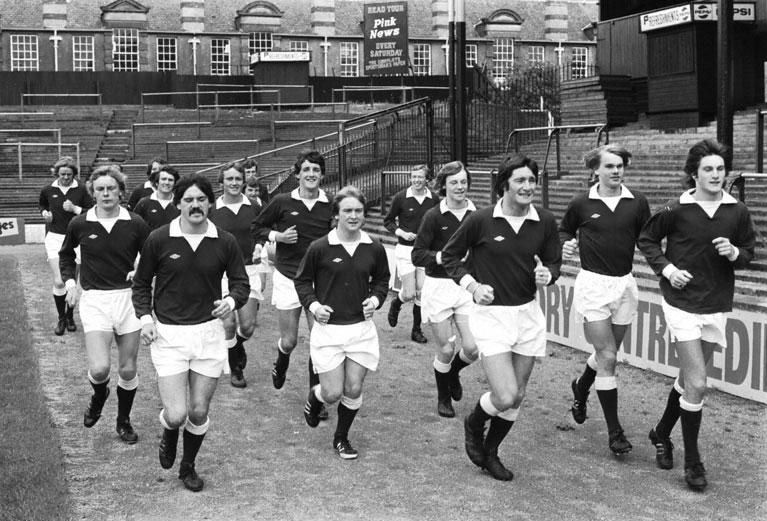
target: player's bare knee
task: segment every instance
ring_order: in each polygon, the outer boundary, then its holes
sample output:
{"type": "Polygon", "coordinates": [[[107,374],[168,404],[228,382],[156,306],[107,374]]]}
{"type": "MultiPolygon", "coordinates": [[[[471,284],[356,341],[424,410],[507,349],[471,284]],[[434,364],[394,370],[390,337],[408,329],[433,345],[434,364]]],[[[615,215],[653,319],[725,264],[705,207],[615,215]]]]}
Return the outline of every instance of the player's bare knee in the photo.
{"type": "Polygon", "coordinates": [[[281,335],[281,341],[280,346],[284,352],[289,353],[296,347],[297,343],[297,337],[294,335],[281,335]]]}
{"type": "Polygon", "coordinates": [[[255,318],[253,319],[245,320],[241,321],[239,326],[237,329],[238,334],[246,338],[250,338],[254,334],[256,327],[256,322],[255,318]]]}
{"type": "Polygon", "coordinates": [[[118,371],[119,377],[124,380],[127,381],[133,380],[137,374],[137,368],[135,362],[119,367],[118,371]]]}
{"type": "Polygon", "coordinates": [[[343,386],[329,386],[323,385],[321,389],[322,398],[326,403],[331,404],[336,402],[340,400],[343,394],[343,386]]]}
{"type": "Polygon", "coordinates": [[[178,408],[174,408],[171,406],[165,406],[164,418],[169,427],[173,429],[182,426],[186,422],[187,418],[187,411],[185,407],[178,408]]]}
{"type": "Polygon", "coordinates": [[[91,379],[96,382],[103,382],[109,379],[110,373],[110,365],[96,365],[94,366],[90,366],[88,372],[91,379]]]}
{"type": "Polygon", "coordinates": [[[343,394],[348,398],[355,399],[359,398],[362,394],[363,387],[362,382],[345,382],[343,394]]]}
{"type": "Polygon", "coordinates": [[[516,403],[520,403],[524,396],[524,391],[521,391],[522,395],[520,396],[520,390],[508,388],[503,390],[496,394],[497,402],[496,407],[500,410],[505,410],[514,407],[516,403]]]}
{"type": "Polygon", "coordinates": [[[207,420],[208,416],[208,406],[205,404],[199,404],[191,404],[188,413],[188,417],[191,422],[196,425],[200,425],[204,424],[207,420]]]}

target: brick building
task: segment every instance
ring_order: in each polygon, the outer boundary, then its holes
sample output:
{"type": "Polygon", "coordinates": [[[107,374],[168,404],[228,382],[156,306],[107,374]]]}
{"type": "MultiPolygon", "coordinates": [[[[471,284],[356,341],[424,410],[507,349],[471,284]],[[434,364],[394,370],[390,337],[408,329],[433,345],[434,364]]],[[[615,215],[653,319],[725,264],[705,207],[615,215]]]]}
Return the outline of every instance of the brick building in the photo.
{"type": "MultiPolygon", "coordinates": [[[[261,50],[309,51],[311,76],[363,76],[363,0],[343,0],[118,0],[111,2],[92,0],[0,0],[0,71],[167,71],[182,75],[247,75],[252,54],[261,50]]],[[[497,77],[505,76],[510,69],[545,63],[566,67],[574,77],[584,76],[596,60],[594,29],[599,10],[596,0],[466,0],[466,64],[480,64],[497,77]]],[[[407,0],[410,62],[414,75],[438,75],[447,73],[445,52],[448,27],[448,0],[407,0]]]]}

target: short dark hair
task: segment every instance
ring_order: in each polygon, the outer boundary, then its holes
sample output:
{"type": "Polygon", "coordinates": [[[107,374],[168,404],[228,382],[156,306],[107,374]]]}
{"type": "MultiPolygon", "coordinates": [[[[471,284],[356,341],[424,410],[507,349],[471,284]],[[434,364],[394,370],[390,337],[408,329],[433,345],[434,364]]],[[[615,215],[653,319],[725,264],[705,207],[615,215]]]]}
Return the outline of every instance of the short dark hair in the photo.
{"type": "Polygon", "coordinates": [[[151,182],[156,182],[152,179],[153,175],[152,170],[152,166],[155,162],[159,164],[161,168],[168,163],[165,159],[159,157],[155,157],[148,162],[147,167],[146,173],[147,177],[151,182]]]}
{"type": "Polygon", "coordinates": [[[240,161],[237,162],[231,162],[226,164],[220,169],[219,174],[217,178],[217,183],[222,183],[224,174],[227,170],[234,169],[242,175],[243,181],[245,180],[244,164],[240,161]]]}
{"type": "Polygon", "coordinates": [[[493,189],[494,193],[499,197],[502,197],[507,187],[507,182],[514,170],[525,167],[529,168],[535,176],[536,184],[538,180],[538,164],[532,159],[523,154],[515,154],[504,157],[499,165],[493,189]]]}
{"type": "Polygon", "coordinates": [[[623,161],[624,167],[627,167],[630,163],[632,155],[627,149],[622,146],[615,144],[606,144],[589,150],[584,156],[584,162],[587,168],[592,171],[597,169],[601,163],[601,157],[603,153],[611,153],[620,157],[623,161]]]}
{"type": "Polygon", "coordinates": [[[73,177],[78,177],[79,173],[76,161],[70,156],[62,156],[55,162],[52,168],[53,176],[59,176],[59,170],[66,167],[70,168],[73,172],[73,177]]]}
{"type": "Polygon", "coordinates": [[[250,176],[252,177],[248,177],[243,186],[243,193],[248,187],[257,189],[258,193],[258,197],[261,199],[262,203],[266,203],[269,197],[269,192],[267,186],[263,183],[258,180],[255,176],[250,176]]]}
{"type": "Polygon", "coordinates": [[[363,193],[356,186],[348,185],[339,190],[333,197],[332,206],[332,214],[337,215],[340,209],[340,202],[344,199],[350,197],[357,199],[363,206],[363,208],[366,208],[366,199],[363,193]]]}
{"type": "Polygon", "coordinates": [[[185,192],[192,186],[197,186],[207,197],[211,204],[215,204],[215,197],[211,183],[206,177],[198,174],[192,174],[181,177],[174,187],[173,204],[178,205],[185,192]]]}
{"type": "Polygon", "coordinates": [[[319,151],[315,150],[310,150],[302,153],[298,155],[297,159],[293,166],[293,174],[297,175],[300,171],[302,163],[305,161],[319,165],[321,170],[321,174],[325,176],[325,159],[319,151]]]}
{"type": "MultiPolygon", "coordinates": [[[[174,183],[179,181],[180,175],[177,169],[167,164],[162,166],[159,172],[165,172],[171,175],[174,179],[174,183]]],[[[154,182],[155,186],[158,182],[159,178],[156,178],[154,182]]]]}
{"type": "Polygon", "coordinates": [[[258,171],[258,163],[255,159],[251,158],[241,162],[242,163],[243,169],[256,168],[256,171],[258,171]]]}
{"type": "Polygon", "coordinates": [[[419,164],[414,166],[410,169],[410,173],[418,171],[424,171],[424,174],[427,181],[433,180],[433,174],[431,168],[426,164],[419,164]]]}
{"type": "Polygon", "coordinates": [[[703,158],[707,156],[716,155],[722,157],[727,171],[731,170],[731,164],[732,158],[730,148],[714,139],[709,138],[700,141],[694,144],[689,150],[684,167],[685,177],[684,184],[689,188],[695,187],[695,183],[694,179],[697,175],[697,171],[703,158]]]}
{"type": "Polygon", "coordinates": [[[125,183],[125,175],[122,173],[117,165],[110,164],[108,165],[104,165],[97,168],[92,172],[87,183],[88,190],[91,195],[93,195],[93,182],[100,177],[109,176],[115,179],[118,185],[120,192],[124,194],[126,186],[125,183]]]}
{"type": "Polygon", "coordinates": [[[435,179],[435,186],[437,189],[440,196],[446,196],[446,187],[447,177],[458,174],[462,171],[466,171],[468,186],[470,189],[471,183],[471,175],[469,171],[461,161],[453,161],[448,163],[447,163],[440,168],[435,179]]]}

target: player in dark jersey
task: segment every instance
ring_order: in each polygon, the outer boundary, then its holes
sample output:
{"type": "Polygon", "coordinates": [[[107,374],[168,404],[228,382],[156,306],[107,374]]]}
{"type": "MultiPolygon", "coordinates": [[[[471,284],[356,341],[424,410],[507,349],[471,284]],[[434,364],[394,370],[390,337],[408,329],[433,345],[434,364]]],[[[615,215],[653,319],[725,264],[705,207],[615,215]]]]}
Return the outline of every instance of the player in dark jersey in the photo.
{"type": "MultiPolygon", "coordinates": [[[[52,292],[58,315],[57,323],[53,332],[60,337],[66,331],[74,332],[77,328],[74,320],[73,309],[66,304],[66,291],[59,267],[59,254],[69,222],[76,216],[85,211],[93,205],[92,199],[85,185],[79,183],[77,165],[73,158],[65,156],[56,161],[52,168],[53,175],[57,178],[51,184],[44,187],[41,191],[39,199],[39,209],[47,227],[45,246],[48,262],[54,279],[52,292]]],[[[77,260],[79,264],[79,249],[77,260]]]]}
{"type": "Polygon", "coordinates": [[[314,365],[319,375],[319,383],[309,391],[304,413],[308,426],[318,426],[321,404],[339,401],[337,426],[333,439],[333,446],[342,459],[354,459],[359,455],[349,442],[348,431],[362,403],[362,387],[367,372],[377,370],[379,358],[379,346],[377,332],[372,316],[385,300],[390,276],[385,248],[362,230],[365,220],[365,198],[356,187],[347,186],[337,193],[333,201],[333,212],[339,224],[328,235],[313,242],[304,256],[295,279],[295,285],[302,305],[314,315],[315,321],[311,331],[310,350],[314,365]]]}
{"type": "Polygon", "coordinates": [[[708,139],[696,143],[689,151],[684,168],[689,189],[652,216],[641,232],[638,245],[654,272],[659,276],[664,314],[669,331],[674,339],[680,365],[679,375],[670,392],[663,415],[648,437],[656,448],[656,464],[663,469],[671,469],[673,465],[671,432],[680,416],[685,453],[685,478],[689,488],[701,492],[707,485],[706,472],[699,452],[698,443],[707,378],[706,367],[715,350],[727,348],[725,335],[726,313],[732,311],[734,288],[734,269],[746,267],[754,256],[755,234],[748,208],[723,190],[727,169],[731,162],[730,150],[714,140],[708,139]],[[665,238],[665,250],[661,245],[665,238]]]}
{"type": "Polygon", "coordinates": [[[157,182],[156,175],[167,162],[161,158],[153,158],[147,165],[146,175],[147,179],[142,185],[136,187],[131,193],[127,203],[127,208],[132,211],[141,199],[150,195],[155,191],[155,187],[157,182]]]}
{"type": "Polygon", "coordinates": [[[141,199],[136,205],[133,211],[143,219],[150,227],[153,230],[168,223],[178,216],[179,212],[177,207],[173,203],[173,189],[179,178],[179,174],[176,169],[168,165],[163,165],[155,177],[156,181],[153,185],[156,190],[151,194],[141,199]]]}
{"type": "Polygon", "coordinates": [[[143,220],[120,206],[125,190],[125,177],[115,165],[98,167],[90,177],[89,188],[96,202],[96,206],[71,220],[59,255],[61,272],[67,291],[66,300],[71,309],[80,299],[80,315],[85,335],[85,349],[88,361],[88,377],[94,393],[84,414],[84,425],[89,428],[94,426],[101,416],[102,410],[109,393],[111,346],[114,339],[118,353],[118,383],[117,387],[118,407],[116,430],[122,440],[129,444],[137,443],[138,437],[130,421],[130,414],[138,385],[137,360],[141,324],[136,316],[131,300],[131,282],[137,257],[150,230],[143,220]],[[78,293],[75,247],[81,249],[82,265],[80,280],[83,291],[81,298],[78,293]]]}
{"type": "Polygon", "coordinates": [[[431,208],[439,204],[439,197],[427,187],[427,183],[430,177],[430,171],[428,165],[416,165],[411,171],[411,186],[395,194],[390,208],[384,220],[385,228],[399,239],[395,249],[396,267],[401,283],[401,289],[391,301],[387,318],[391,327],[397,326],[399,313],[403,302],[413,300],[413,324],[411,332],[411,340],[420,343],[429,342],[422,331],[421,295],[425,274],[423,267],[417,267],[413,265],[411,256],[414,242],[424,214],[431,208]]]}
{"type": "Polygon", "coordinates": [[[587,167],[598,181],[588,192],[576,195],[570,203],[560,225],[560,239],[563,243],[564,258],[572,258],[580,251],[581,270],[576,277],[573,307],[582,316],[585,336],[594,348],[581,377],[571,382],[574,398],[571,409],[574,420],[580,424],[586,420],[586,405],[590,387],[594,383],[608,428],[608,447],[617,456],[632,451],[632,445],[626,438],[618,417],[618,387],[616,375],[617,352],[628,327],[635,317],[638,303],[638,289],[632,273],[636,241],[644,224],[650,216],[650,209],[646,197],[638,191],[629,189],[623,184],[625,168],[629,165],[631,154],[621,146],[611,144],[598,147],[588,152],[584,158],[587,167]]]}
{"type": "Polygon", "coordinates": [[[187,489],[200,492],[204,485],[195,468],[195,459],[209,426],[208,410],[219,378],[228,359],[222,319],[246,303],[250,290],[241,251],[235,238],[229,233],[216,227],[207,217],[215,198],[210,182],[204,176],[192,175],[180,179],[174,190],[174,201],[181,214],[169,224],[154,230],[145,242],[133,282],[133,302],[136,314],[141,320],[141,340],[151,347],[152,360],[158,375],[157,381],[163,408],[159,416],[163,431],[158,453],[162,468],[171,468],[175,461],[179,429],[183,425],[183,455],[178,475],[187,489]],[[222,297],[220,281],[227,274],[229,295],[222,297]]]}
{"type": "Polygon", "coordinates": [[[462,369],[477,359],[477,347],[468,324],[468,317],[473,306],[472,295],[451,279],[444,268],[441,250],[459,226],[476,208],[466,196],[471,184],[471,177],[469,172],[459,160],[444,165],[437,174],[436,183],[440,196],[444,197],[439,205],[428,210],[422,220],[412,251],[413,265],[425,268],[425,277],[421,298],[424,321],[430,323],[437,345],[437,351],[433,364],[437,388],[437,411],[441,417],[455,417],[452,400],[459,401],[464,396],[459,374],[462,369]],[[460,333],[462,348],[456,352],[456,338],[454,327],[460,333]]]}
{"type": "Polygon", "coordinates": [[[447,272],[457,282],[471,293],[476,304],[469,317],[469,325],[477,345],[490,389],[478,401],[472,413],[464,419],[466,452],[473,463],[487,470],[496,480],[513,480],[513,473],[502,464],[498,456],[498,448],[516,420],[536,358],[546,356],[546,329],[544,316],[535,298],[538,286],[551,284],[560,276],[561,254],[556,220],[551,212],[532,203],[538,176],[538,165],[526,156],[518,155],[503,159],[493,189],[500,199],[496,205],[476,211],[467,217],[442,250],[442,256],[447,272]],[[489,420],[490,426],[485,436],[485,426],[489,420]],[[468,262],[462,262],[468,253],[468,262]]]}
{"type": "MultiPolygon", "coordinates": [[[[276,254],[272,290],[272,304],[277,308],[279,317],[280,338],[277,343],[277,357],[272,370],[273,386],[278,389],[283,388],[290,359],[290,354],[297,345],[299,321],[302,307],[293,281],[299,265],[310,243],[326,235],[332,227],[332,208],[325,191],[319,188],[325,172],[325,159],[318,151],[308,151],[300,155],[294,165],[294,173],[300,186],[289,193],[276,195],[261,213],[254,224],[258,249],[268,240],[276,244],[276,254]]],[[[320,382],[312,367],[310,358],[309,379],[310,388],[320,382]]],[[[314,320],[313,315],[307,311],[306,316],[310,331],[314,320]]],[[[324,407],[321,412],[321,419],[328,418],[324,407]]]]}

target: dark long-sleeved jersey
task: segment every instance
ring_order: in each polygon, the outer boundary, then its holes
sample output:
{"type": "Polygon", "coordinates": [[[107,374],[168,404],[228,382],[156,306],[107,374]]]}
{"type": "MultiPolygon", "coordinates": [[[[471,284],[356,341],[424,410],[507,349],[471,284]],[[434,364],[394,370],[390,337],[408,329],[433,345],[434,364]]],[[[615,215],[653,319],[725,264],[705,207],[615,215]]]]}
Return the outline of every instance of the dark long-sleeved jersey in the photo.
{"type": "Polygon", "coordinates": [[[133,212],[141,217],[149,226],[153,230],[158,228],[163,225],[168,224],[179,215],[179,211],[176,205],[171,202],[164,207],[156,197],[156,192],[150,195],[141,199],[136,205],[133,212]]]}
{"type": "Polygon", "coordinates": [[[229,294],[238,309],[249,299],[250,286],[240,250],[234,237],[229,233],[216,227],[212,222],[208,222],[207,233],[194,251],[181,232],[178,218],[170,223],[151,232],[142,249],[141,256],[133,281],[133,304],[138,318],[150,314],[153,308],[157,319],[164,324],[185,325],[199,324],[213,319],[211,313],[214,301],[222,299],[221,282],[224,273],[228,276],[229,294]],[[152,280],[155,275],[154,295],[152,295],[152,280]]]}
{"type": "Polygon", "coordinates": [[[609,276],[622,276],[632,272],[636,241],[643,226],[650,216],[650,209],[646,197],[638,191],[629,191],[627,187],[622,187],[621,199],[613,212],[599,196],[597,190],[598,185],[594,185],[590,191],[576,196],[571,201],[560,224],[559,231],[561,243],[567,241],[579,234],[579,250],[582,269],[609,276]]]}
{"type": "Polygon", "coordinates": [[[709,217],[688,191],[653,215],[644,227],[638,240],[638,245],[654,272],[660,276],[664,268],[671,264],[682,270],[687,270],[693,277],[683,289],[674,289],[666,277],[660,277],[660,288],[664,299],[673,306],[691,313],[705,314],[731,311],[734,291],[734,269],[744,267],[754,258],[755,234],[751,218],[746,206],[726,193],[713,217],[709,217]],[[718,254],[712,240],[718,237],[728,238],[740,253],[734,262],[718,254]],[[661,242],[665,237],[667,241],[665,252],[661,246],[661,242]]]}
{"type": "Polygon", "coordinates": [[[386,252],[383,246],[363,231],[361,241],[351,257],[338,238],[335,229],[326,236],[313,242],[304,256],[295,279],[295,286],[301,303],[307,310],[315,301],[333,308],[328,324],[353,324],[365,321],[362,303],[365,299],[375,296],[378,300],[380,308],[386,298],[390,275],[386,252]]]}
{"type": "Polygon", "coordinates": [[[332,206],[323,190],[310,211],[298,195],[298,189],[294,189],[290,194],[282,194],[275,196],[257,218],[254,224],[254,231],[257,243],[262,244],[266,242],[271,231],[282,232],[294,225],[298,234],[297,243],[291,244],[276,242],[276,249],[275,268],[283,275],[291,279],[295,277],[299,265],[309,245],[313,241],[325,236],[332,228],[332,206]]]}
{"type": "Polygon", "coordinates": [[[261,208],[251,203],[251,200],[242,194],[242,203],[236,214],[224,204],[222,196],[216,200],[215,208],[210,211],[209,218],[218,227],[231,233],[235,238],[241,251],[245,265],[253,264],[252,257],[255,244],[255,239],[252,232],[253,223],[260,213],[261,208]]]}
{"type": "Polygon", "coordinates": [[[142,219],[122,208],[112,229],[108,232],[98,220],[96,214],[96,209],[92,208],[87,213],[79,215],[70,221],[59,255],[59,264],[63,281],[76,278],[75,248],[80,246],[82,259],[80,279],[83,290],[104,290],[125,289],[131,287],[131,282],[125,279],[128,272],[133,271],[136,258],[150,232],[149,228],[142,219]]]}
{"type": "Polygon", "coordinates": [[[151,195],[156,191],[149,180],[147,180],[142,185],[135,188],[131,193],[128,200],[127,204],[127,208],[132,211],[136,206],[140,200],[151,195]]]}
{"type": "Polygon", "coordinates": [[[65,234],[69,223],[75,216],[76,214],[63,209],[63,204],[65,200],[69,200],[77,206],[81,207],[83,212],[93,206],[93,201],[85,186],[81,184],[75,179],[65,193],[60,187],[57,180],[42,189],[39,198],[39,209],[52,212],[52,220],[48,227],[49,232],[61,234],[65,234]]]}
{"type": "MultiPolygon", "coordinates": [[[[383,222],[388,231],[394,234],[397,228],[410,233],[417,233],[423,217],[428,210],[439,204],[439,197],[433,192],[427,189],[426,195],[422,203],[419,203],[415,196],[413,195],[412,188],[408,188],[397,193],[394,197],[390,208],[383,222]]],[[[398,237],[399,244],[410,246],[414,245],[414,241],[407,241],[400,237],[398,237]]]]}
{"type": "Polygon", "coordinates": [[[470,275],[479,283],[490,285],[494,291],[494,299],[491,305],[502,306],[520,306],[535,299],[536,289],[534,270],[535,266],[534,255],[538,255],[544,266],[548,267],[552,276],[550,285],[559,277],[561,264],[561,247],[559,242],[556,219],[550,211],[531,205],[529,214],[516,234],[501,212],[501,201],[497,205],[474,212],[467,217],[442,250],[443,262],[447,272],[458,284],[465,275],[470,275]],[[471,260],[470,265],[464,264],[461,260],[469,251],[471,260]]]}
{"type": "Polygon", "coordinates": [[[438,206],[433,207],[425,213],[418,232],[411,255],[412,262],[416,266],[420,266],[425,268],[426,275],[437,278],[450,278],[445,269],[443,264],[437,264],[437,255],[447,243],[450,238],[471,212],[476,211],[475,206],[469,201],[462,222],[448,208],[446,200],[442,200],[438,206]]]}

